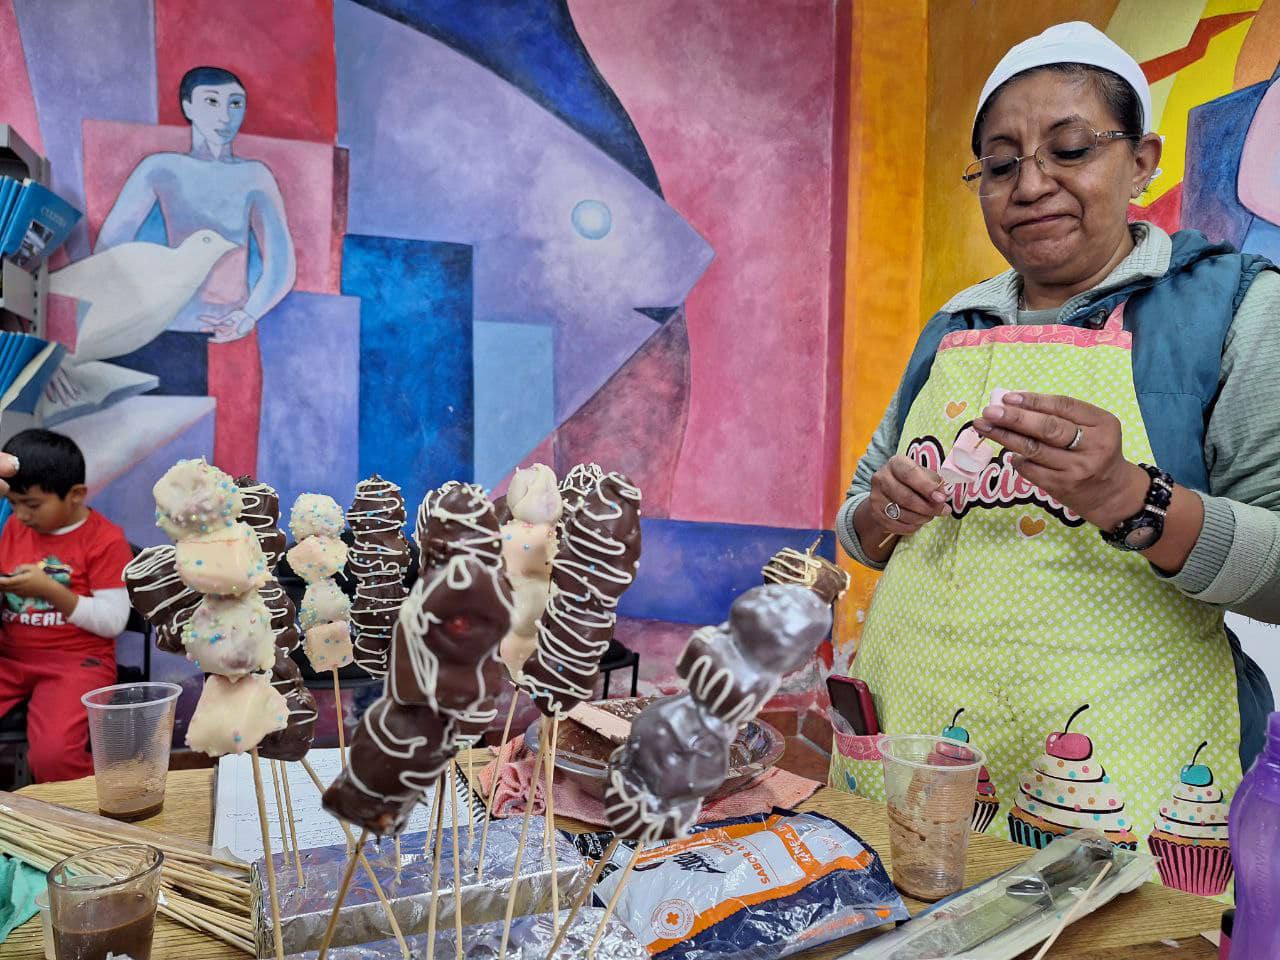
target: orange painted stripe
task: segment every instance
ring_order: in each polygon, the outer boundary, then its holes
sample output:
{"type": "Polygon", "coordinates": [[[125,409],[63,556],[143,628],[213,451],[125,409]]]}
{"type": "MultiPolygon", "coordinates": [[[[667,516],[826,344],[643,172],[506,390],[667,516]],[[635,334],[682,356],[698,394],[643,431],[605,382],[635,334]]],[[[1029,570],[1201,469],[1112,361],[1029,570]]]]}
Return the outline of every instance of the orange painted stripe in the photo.
{"type": "Polygon", "coordinates": [[[1200,20],[1186,46],[1145,62],[1140,65],[1149,83],[1155,83],[1170,76],[1204,56],[1211,39],[1238,23],[1256,16],[1253,12],[1238,12],[1211,17],[1200,20]]]}

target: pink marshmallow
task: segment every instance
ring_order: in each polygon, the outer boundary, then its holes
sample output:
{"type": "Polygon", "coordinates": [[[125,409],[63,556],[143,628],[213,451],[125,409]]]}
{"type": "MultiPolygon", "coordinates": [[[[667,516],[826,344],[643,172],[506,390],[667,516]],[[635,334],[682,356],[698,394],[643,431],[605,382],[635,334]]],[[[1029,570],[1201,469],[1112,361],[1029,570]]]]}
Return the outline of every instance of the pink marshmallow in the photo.
{"type": "Polygon", "coordinates": [[[938,472],[945,482],[952,484],[967,483],[973,481],[992,458],[991,448],[985,445],[984,438],[971,427],[962,430],[938,472]]]}

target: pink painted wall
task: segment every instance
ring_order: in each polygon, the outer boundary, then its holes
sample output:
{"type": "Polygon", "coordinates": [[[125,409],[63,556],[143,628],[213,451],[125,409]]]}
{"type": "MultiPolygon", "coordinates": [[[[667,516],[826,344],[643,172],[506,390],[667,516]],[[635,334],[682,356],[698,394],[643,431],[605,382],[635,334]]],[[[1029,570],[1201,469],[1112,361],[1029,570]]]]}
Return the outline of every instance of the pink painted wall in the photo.
{"type": "Polygon", "coordinates": [[[838,384],[828,382],[831,246],[833,103],[835,91],[835,12],[832,0],[794,0],[732,5],[690,3],[685,0],[569,0],[570,11],[587,49],[630,115],[648,149],[668,201],[711,244],[716,258],[687,301],[692,389],[687,431],[673,482],[671,518],[800,527],[828,525],[823,503],[824,474],[832,444],[829,400],[840,393],[838,384]]]}
{"type": "Polygon", "coordinates": [[[0,0],[0,88],[3,92],[3,115],[0,121],[10,124],[29,145],[42,153],[44,149],[24,52],[12,0],[0,0]]]}

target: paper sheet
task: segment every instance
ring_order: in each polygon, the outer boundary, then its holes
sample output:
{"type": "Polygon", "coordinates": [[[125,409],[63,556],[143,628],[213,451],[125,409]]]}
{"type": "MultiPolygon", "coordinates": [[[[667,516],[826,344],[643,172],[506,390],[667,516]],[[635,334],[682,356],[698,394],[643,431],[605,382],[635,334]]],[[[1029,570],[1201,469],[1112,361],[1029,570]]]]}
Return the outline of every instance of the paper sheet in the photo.
{"type": "MultiPolygon", "coordinates": [[[[217,769],[214,815],[213,845],[250,862],[262,856],[262,843],[250,755],[233,755],[220,758],[217,769]]],[[[303,849],[345,843],[345,838],[339,822],[323,809],[314,784],[300,763],[286,763],[299,846],[303,849]]],[[[260,760],[268,825],[273,852],[281,853],[280,827],[269,760],[260,760]]],[[[307,758],[322,782],[327,785],[338,775],[341,763],[338,749],[310,750],[307,758]]],[[[459,821],[464,823],[469,810],[473,819],[481,821],[485,815],[483,800],[471,792],[464,775],[456,776],[459,821]]],[[[405,832],[427,831],[433,791],[428,790],[421,805],[415,810],[405,832]]],[[[449,822],[450,808],[446,793],[445,818],[449,822]]]]}

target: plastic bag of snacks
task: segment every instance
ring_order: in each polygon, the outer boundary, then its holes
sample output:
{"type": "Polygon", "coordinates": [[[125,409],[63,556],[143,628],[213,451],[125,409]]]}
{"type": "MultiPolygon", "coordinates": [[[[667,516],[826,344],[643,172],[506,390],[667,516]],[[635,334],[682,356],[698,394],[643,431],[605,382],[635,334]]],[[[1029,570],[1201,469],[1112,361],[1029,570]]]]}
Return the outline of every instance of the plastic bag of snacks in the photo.
{"type": "MultiPolygon", "coordinates": [[[[846,827],[823,815],[775,810],[772,814],[738,818],[700,826],[692,836],[644,851],[623,890],[616,913],[653,955],[683,960],[773,960],[841,938],[859,930],[907,919],[908,913],[877,855],[846,827]]],[[[609,900],[633,849],[620,845],[596,888],[596,897],[609,900]]]]}

